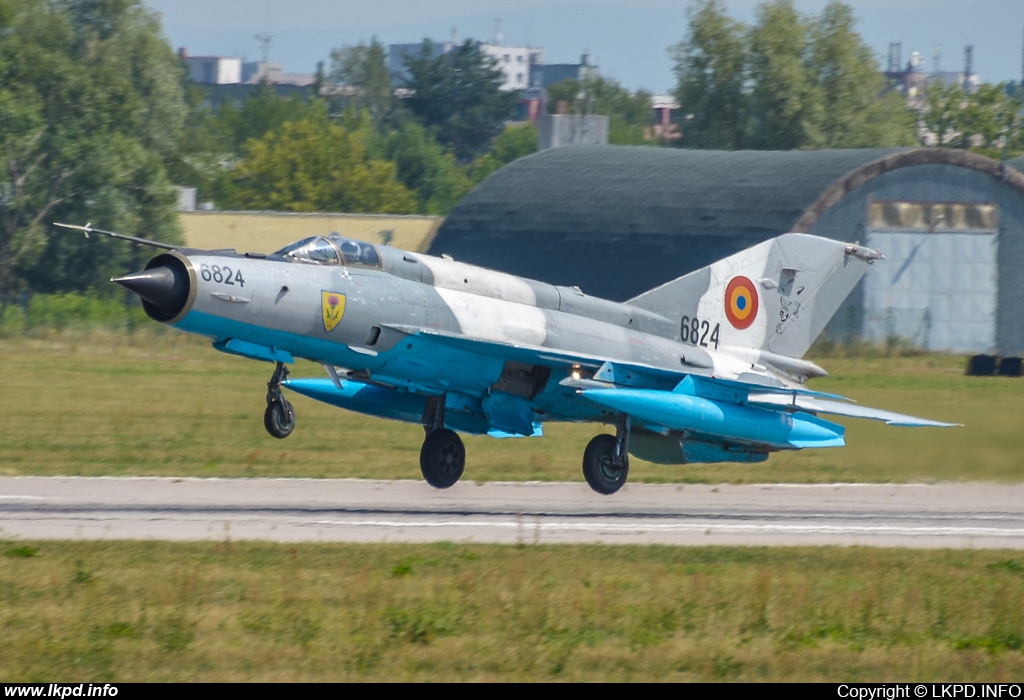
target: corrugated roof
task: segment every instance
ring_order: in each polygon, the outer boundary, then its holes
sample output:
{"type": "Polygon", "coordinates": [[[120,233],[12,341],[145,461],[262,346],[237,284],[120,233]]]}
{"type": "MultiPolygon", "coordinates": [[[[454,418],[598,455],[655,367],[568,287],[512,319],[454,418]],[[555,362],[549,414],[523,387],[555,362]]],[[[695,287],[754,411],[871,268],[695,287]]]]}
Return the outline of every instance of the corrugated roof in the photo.
{"type": "MultiPolygon", "coordinates": [[[[999,164],[981,156],[951,149],[865,149],[810,151],[698,151],[650,147],[572,146],[544,151],[516,161],[497,171],[466,196],[444,221],[429,250],[433,254],[447,253],[460,260],[558,284],[579,284],[586,292],[620,300],[786,231],[809,230],[817,218],[849,192],[875,176],[899,168],[935,162],[964,166],[999,175],[999,164]]],[[[1010,183],[1024,191],[1024,177],[1015,172],[1010,183]]]]}
{"type": "Polygon", "coordinates": [[[436,239],[437,245],[465,235],[486,239],[503,238],[522,230],[576,231],[605,237],[633,231],[674,236],[695,225],[707,236],[719,232],[733,236],[738,229],[780,233],[786,231],[827,188],[845,174],[903,149],[881,149],[771,152],[761,151],[700,151],[644,147],[576,146],[545,150],[500,169],[466,197],[445,220],[436,239]]]}

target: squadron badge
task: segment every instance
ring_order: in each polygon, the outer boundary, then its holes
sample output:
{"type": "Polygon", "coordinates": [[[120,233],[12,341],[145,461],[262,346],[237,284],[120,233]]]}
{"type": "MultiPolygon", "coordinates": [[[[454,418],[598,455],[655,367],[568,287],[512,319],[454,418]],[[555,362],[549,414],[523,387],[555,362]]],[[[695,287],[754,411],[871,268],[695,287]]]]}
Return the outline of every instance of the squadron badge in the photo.
{"type": "Polygon", "coordinates": [[[344,316],[346,295],[335,292],[322,291],[322,318],[325,331],[329,332],[335,328],[344,316]]]}
{"type": "Polygon", "coordinates": [[[743,330],[750,326],[755,319],[758,309],[758,296],[755,286],[747,277],[737,276],[730,281],[727,287],[725,295],[725,313],[729,321],[736,329],[743,330]]]}

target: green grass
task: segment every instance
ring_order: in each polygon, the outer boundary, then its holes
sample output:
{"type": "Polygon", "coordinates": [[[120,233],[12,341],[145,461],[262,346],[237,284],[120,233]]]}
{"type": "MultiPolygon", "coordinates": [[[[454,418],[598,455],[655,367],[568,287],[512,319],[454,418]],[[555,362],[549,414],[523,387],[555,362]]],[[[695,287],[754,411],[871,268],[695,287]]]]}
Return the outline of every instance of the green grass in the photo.
{"type": "Polygon", "coordinates": [[[0,559],[0,676],[8,681],[179,681],[480,680],[1009,681],[1024,676],[1024,560],[1019,553],[838,548],[689,548],[594,546],[381,545],[229,543],[87,542],[2,543],[9,555],[0,559]]]}
{"type": "MultiPolygon", "coordinates": [[[[353,414],[293,395],[299,423],[293,436],[280,442],[266,435],[262,426],[265,388],[272,366],[217,353],[201,340],[148,327],[137,334],[65,331],[34,338],[0,339],[0,384],[3,388],[0,475],[140,475],[250,477],[257,476],[419,478],[418,457],[422,428],[353,414]]],[[[963,357],[923,355],[907,357],[838,357],[819,360],[833,375],[812,383],[812,388],[843,394],[867,405],[965,424],[955,429],[895,428],[868,421],[843,421],[847,426],[847,448],[775,454],[764,464],[660,466],[633,460],[630,480],[719,483],[971,480],[1024,480],[1024,432],[1021,428],[1024,379],[965,377],[963,357]]],[[[601,426],[546,424],[544,439],[505,440],[475,437],[467,438],[468,461],[465,478],[476,480],[580,480],[583,448],[601,426]]],[[[300,362],[295,376],[323,376],[320,367],[300,362]]]]}

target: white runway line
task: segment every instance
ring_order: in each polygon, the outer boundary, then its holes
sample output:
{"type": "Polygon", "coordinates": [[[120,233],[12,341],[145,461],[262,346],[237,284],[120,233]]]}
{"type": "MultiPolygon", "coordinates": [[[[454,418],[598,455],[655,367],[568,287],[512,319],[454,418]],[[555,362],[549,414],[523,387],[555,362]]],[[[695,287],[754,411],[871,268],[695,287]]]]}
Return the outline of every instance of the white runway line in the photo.
{"type": "Polygon", "coordinates": [[[427,542],[443,540],[485,542],[594,542],[687,545],[728,544],[771,545],[825,544],[924,547],[988,547],[1024,549],[1024,485],[986,484],[791,484],[721,485],[631,484],[613,497],[598,496],[581,483],[462,483],[441,492],[415,481],[119,477],[0,477],[0,536],[7,538],[74,538],[199,540],[242,539],[289,541],[427,542]]]}
{"type": "Polygon", "coordinates": [[[324,520],[311,522],[306,525],[389,528],[439,528],[443,527],[531,529],[538,528],[543,531],[618,532],[639,532],[646,531],[669,532],[703,532],[707,530],[729,532],[828,534],[875,534],[913,536],[1009,537],[1014,538],[1024,538],[1024,528],[1014,529],[986,528],[867,526],[816,526],[733,524],[716,522],[698,523],[602,523],[574,522],[564,523],[541,521],[531,517],[529,522],[452,520],[440,521],[411,520],[407,521],[389,520],[324,520]]]}

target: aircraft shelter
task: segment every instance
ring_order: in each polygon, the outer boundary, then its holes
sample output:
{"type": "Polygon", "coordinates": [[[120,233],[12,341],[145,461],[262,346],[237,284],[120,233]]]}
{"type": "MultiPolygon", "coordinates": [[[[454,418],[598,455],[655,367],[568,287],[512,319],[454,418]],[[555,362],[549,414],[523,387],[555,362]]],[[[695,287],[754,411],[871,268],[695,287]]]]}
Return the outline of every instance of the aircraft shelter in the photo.
{"type": "Polygon", "coordinates": [[[544,151],[513,162],[487,178],[454,209],[441,226],[428,252],[561,285],[577,285],[590,294],[620,301],[784,232],[806,232],[881,249],[888,260],[871,268],[826,331],[839,340],[864,339],[875,343],[897,338],[928,351],[1024,356],[1024,158],[1001,163],[966,151],[933,148],[802,151],[699,151],[651,147],[573,146],[544,151]]]}

